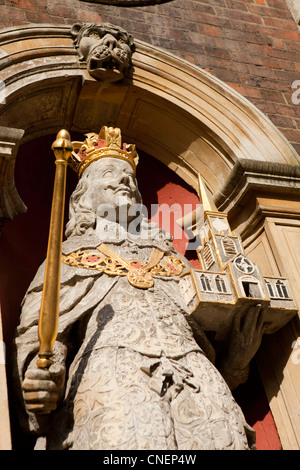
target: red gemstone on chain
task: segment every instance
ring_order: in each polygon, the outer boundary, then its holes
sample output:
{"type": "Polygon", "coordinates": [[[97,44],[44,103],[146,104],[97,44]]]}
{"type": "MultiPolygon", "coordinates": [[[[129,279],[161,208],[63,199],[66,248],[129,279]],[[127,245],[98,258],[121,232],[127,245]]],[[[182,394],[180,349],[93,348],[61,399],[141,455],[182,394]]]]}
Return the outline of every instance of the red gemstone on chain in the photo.
{"type": "Polygon", "coordinates": [[[176,267],[172,266],[174,265],[169,264],[168,267],[169,269],[175,272],[176,271],[176,267]]]}
{"type": "Polygon", "coordinates": [[[137,262],[132,262],[131,265],[132,267],[137,268],[141,268],[142,267],[141,263],[137,262]]]}
{"type": "Polygon", "coordinates": [[[86,261],[91,263],[96,262],[101,258],[97,255],[89,255],[86,259],[86,261]]]}

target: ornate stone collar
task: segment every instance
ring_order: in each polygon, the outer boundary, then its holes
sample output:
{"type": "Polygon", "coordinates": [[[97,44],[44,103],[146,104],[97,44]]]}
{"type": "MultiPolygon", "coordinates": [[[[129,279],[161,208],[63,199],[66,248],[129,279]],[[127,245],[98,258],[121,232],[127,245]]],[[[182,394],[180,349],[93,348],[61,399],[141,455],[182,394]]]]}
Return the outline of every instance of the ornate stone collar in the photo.
{"type": "Polygon", "coordinates": [[[93,253],[89,251],[79,250],[67,255],[63,255],[62,260],[65,264],[78,267],[100,271],[112,276],[127,276],[128,282],[135,287],[145,289],[152,287],[154,283],[153,276],[166,277],[170,277],[177,276],[181,274],[185,266],[184,262],[179,257],[167,256],[165,261],[161,261],[164,255],[162,250],[154,248],[148,262],[144,262],[137,259],[126,260],[116,253],[103,243],[97,246],[98,253],[93,253]]]}

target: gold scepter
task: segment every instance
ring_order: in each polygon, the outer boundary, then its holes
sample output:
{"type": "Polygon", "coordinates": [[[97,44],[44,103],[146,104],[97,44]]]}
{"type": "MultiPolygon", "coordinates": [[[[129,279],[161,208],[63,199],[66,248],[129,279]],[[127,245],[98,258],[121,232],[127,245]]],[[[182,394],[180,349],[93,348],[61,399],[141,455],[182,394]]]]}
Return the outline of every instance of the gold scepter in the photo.
{"type": "Polygon", "coordinates": [[[45,274],[39,320],[38,333],[40,345],[39,356],[37,363],[38,368],[48,368],[53,363],[52,359],[53,353],[53,345],[56,338],[58,329],[59,307],[60,281],[64,212],[65,199],[66,177],[67,167],[69,158],[73,149],[73,146],[70,140],[70,134],[65,130],[61,130],[57,135],[51,147],[56,158],[55,163],[56,167],[53,194],[46,262],[45,274]]]}

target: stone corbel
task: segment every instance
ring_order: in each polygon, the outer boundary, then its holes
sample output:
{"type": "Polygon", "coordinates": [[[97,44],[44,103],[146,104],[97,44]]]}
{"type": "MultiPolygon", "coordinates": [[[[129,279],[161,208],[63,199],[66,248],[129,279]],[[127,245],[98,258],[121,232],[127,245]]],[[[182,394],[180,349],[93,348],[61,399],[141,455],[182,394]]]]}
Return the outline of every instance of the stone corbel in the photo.
{"type": "Polygon", "coordinates": [[[278,163],[263,161],[243,159],[239,159],[234,166],[230,175],[224,186],[216,194],[214,200],[221,212],[225,206],[229,207],[228,202],[230,201],[231,206],[235,206],[238,193],[242,194],[240,190],[244,186],[243,193],[251,187],[268,189],[273,191],[275,187],[283,191],[300,190],[300,165],[291,165],[283,163],[278,163]]]}
{"type": "Polygon", "coordinates": [[[300,166],[281,163],[241,159],[235,164],[229,177],[224,185],[214,196],[214,200],[219,210],[223,212],[227,212],[233,230],[237,230],[242,239],[245,240],[250,237],[256,227],[269,215],[287,217],[293,216],[300,218],[300,206],[299,202],[300,186],[300,166]],[[290,201],[290,205],[282,206],[275,201],[280,199],[290,201]],[[272,200],[271,205],[262,203],[263,199],[259,200],[260,196],[266,196],[265,201],[272,200]]]}
{"type": "MultiPolygon", "coordinates": [[[[281,163],[277,163],[258,160],[240,159],[236,162],[229,176],[223,186],[214,194],[213,200],[219,212],[227,213],[232,230],[235,230],[243,240],[247,239],[249,233],[253,231],[264,218],[270,214],[269,209],[273,215],[280,215],[288,218],[291,214],[300,219],[300,204],[297,202],[300,194],[300,166],[281,163]],[[258,201],[259,195],[268,195],[275,201],[277,197],[293,201],[290,207],[280,207],[272,204],[272,210],[269,205],[264,205],[258,201]]],[[[192,212],[188,214],[182,219],[176,222],[186,230],[195,233],[202,211],[200,206],[192,212]]]]}
{"type": "Polygon", "coordinates": [[[23,129],[18,129],[3,127],[0,126],[0,224],[2,225],[6,222],[13,219],[16,216],[26,212],[27,209],[20,197],[15,186],[14,176],[15,162],[16,157],[19,145],[24,133],[23,129]]]}

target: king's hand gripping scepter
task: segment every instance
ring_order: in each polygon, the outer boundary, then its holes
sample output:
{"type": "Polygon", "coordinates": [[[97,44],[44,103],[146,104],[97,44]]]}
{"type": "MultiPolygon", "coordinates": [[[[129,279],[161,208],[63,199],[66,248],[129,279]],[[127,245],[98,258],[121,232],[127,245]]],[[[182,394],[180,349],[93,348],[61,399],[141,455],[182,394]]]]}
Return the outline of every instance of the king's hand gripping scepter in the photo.
{"type": "Polygon", "coordinates": [[[48,368],[53,363],[52,359],[53,353],[53,345],[56,338],[58,329],[59,307],[60,279],[62,251],[62,244],[64,215],[66,176],[68,161],[73,149],[73,146],[70,140],[70,134],[65,130],[61,130],[52,145],[52,149],[55,156],[55,163],[56,167],[53,194],[46,262],[44,282],[40,311],[38,332],[40,345],[39,358],[36,365],[40,368],[48,368]]]}

